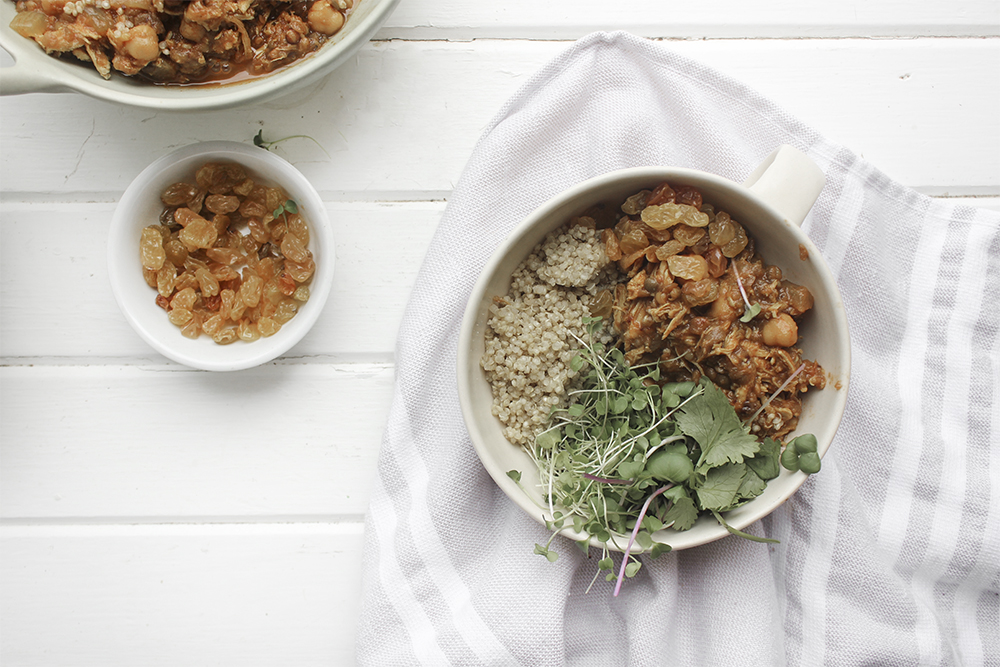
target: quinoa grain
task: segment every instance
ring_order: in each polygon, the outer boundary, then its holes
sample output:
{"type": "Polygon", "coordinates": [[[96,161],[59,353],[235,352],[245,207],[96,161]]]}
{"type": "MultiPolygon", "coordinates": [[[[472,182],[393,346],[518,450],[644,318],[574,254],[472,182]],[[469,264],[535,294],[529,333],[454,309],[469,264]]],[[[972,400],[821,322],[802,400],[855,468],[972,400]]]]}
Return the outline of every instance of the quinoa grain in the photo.
{"type": "Polygon", "coordinates": [[[586,333],[582,318],[589,315],[588,308],[600,290],[608,286],[616,272],[605,252],[597,231],[586,225],[563,226],[548,235],[513,273],[510,291],[506,296],[496,298],[490,307],[485,336],[486,349],[481,363],[493,390],[493,413],[503,424],[505,437],[514,445],[530,445],[547,423],[552,408],[564,403],[567,387],[575,375],[569,364],[580,346],[574,336],[581,337],[586,333]]]}

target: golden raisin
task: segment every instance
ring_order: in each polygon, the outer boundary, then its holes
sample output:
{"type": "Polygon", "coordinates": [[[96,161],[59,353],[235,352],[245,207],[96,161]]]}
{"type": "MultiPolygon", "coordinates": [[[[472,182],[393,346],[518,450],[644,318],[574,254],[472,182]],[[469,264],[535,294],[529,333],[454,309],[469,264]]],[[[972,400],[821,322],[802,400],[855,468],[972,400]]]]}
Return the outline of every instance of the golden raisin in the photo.
{"type": "Polygon", "coordinates": [[[692,227],[703,227],[708,225],[709,221],[707,215],[696,208],[688,205],[667,202],[663,204],[652,206],[647,206],[642,212],[641,217],[643,222],[655,229],[661,229],[670,228],[678,224],[686,224],[692,227]]]}
{"type": "Polygon", "coordinates": [[[722,246],[722,253],[725,257],[732,258],[739,254],[747,245],[749,240],[743,227],[737,223],[733,222],[736,230],[735,236],[729,242],[722,246]]]}
{"type": "Polygon", "coordinates": [[[310,232],[306,220],[299,214],[283,189],[255,183],[238,164],[208,163],[197,170],[194,183],[173,183],[160,194],[164,206],[159,225],[149,225],[140,236],[140,253],[144,281],[156,291],[156,302],[186,337],[197,338],[204,332],[219,344],[229,344],[239,340],[249,341],[274,334],[297,314],[301,304],[310,298],[308,283],[317,269],[309,248],[310,232]],[[279,218],[271,223],[274,212],[279,211],[279,218]]]}
{"type": "Polygon", "coordinates": [[[214,194],[206,197],[204,203],[205,208],[213,213],[222,214],[227,214],[238,210],[240,206],[240,199],[236,196],[218,195],[214,194]]]}
{"type": "Polygon", "coordinates": [[[257,324],[257,328],[261,336],[269,337],[277,333],[282,325],[270,317],[261,317],[257,324]]]}
{"type": "Polygon", "coordinates": [[[157,271],[162,267],[166,257],[166,253],[163,247],[163,237],[159,230],[153,226],[142,229],[140,243],[140,257],[143,268],[157,271]]]}
{"type": "Polygon", "coordinates": [[[197,196],[198,192],[198,188],[194,185],[182,182],[176,183],[168,187],[161,195],[161,201],[168,206],[180,206],[186,204],[197,196]]]}
{"type": "Polygon", "coordinates": [[[707,234],[703,228],[693,227],[682,223],[674,227],[672,231],[674,239],[689,247],[697,244],[707,234]]]}
{"type": "Polygon", "coordinates": [[[181,241],[185,245],[189,252],[198,249],[206,249],[212,247],[217,237],[217,233],[214,225],[209,221],[199,217],[188,224],[185,228],[180,231],[178,236],[181,241]]]}
{"type": "Polygon", "coordinates": [[[685,280],[694,281],[702,280],[708,276],[708,267],[707,262],[704,257],[697,255],[675,255],[667,258],[667,262],[670,273],[674,276],[685,280]]]}

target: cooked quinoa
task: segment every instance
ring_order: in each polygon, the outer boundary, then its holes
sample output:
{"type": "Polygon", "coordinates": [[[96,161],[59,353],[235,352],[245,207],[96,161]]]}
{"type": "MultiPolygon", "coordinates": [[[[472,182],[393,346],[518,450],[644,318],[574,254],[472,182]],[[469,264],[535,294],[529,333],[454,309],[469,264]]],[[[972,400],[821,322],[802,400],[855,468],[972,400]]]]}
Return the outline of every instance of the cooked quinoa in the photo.
{"type": "Polygon", "coordinates": [[[572,335],[581,337],[586,333],[582,319],[589,314],[588,307],[601,289],[607,286],[615,269],[610,263],[597,231],[588,225],[565,226],[551,233],[513,273],[509,295],[495,298],[490,308],[485,335],[486,350],[481,362],[493,391],[493,413],[504,424],[504,436],[514,445],[528,445],[545,426],[553,407],[564,403],[567,386],[575,374],[569,364],[580,345],[572,335]]]}

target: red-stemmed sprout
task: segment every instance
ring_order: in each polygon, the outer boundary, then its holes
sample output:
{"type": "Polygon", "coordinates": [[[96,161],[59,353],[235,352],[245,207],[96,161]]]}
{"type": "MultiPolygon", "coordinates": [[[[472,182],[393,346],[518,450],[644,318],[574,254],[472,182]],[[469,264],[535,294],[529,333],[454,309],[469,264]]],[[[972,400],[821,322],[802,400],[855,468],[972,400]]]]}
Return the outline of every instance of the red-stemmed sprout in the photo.
{"type": "Polygon", "coordinates": [[[732,263],[732,267],[735,278],[745,306],[744,314],[739,321],[746,323],[753,319],[759,313],[761,309],[759,304],[751,305],[739,274],[735,258],[732,263]]]}
{"type": "Polygon", "coordinates": [[[653,499],[673,487],[672,483],[664,486],[658,489],[649,496],[645,501],[637,519],[624,553],[618,575],[617,581],[614,590],[613,595],[618,596],[623,581],[625,577],[625,571],[629,558],[630,552],[640,528],[644,517],[653,499]]]}

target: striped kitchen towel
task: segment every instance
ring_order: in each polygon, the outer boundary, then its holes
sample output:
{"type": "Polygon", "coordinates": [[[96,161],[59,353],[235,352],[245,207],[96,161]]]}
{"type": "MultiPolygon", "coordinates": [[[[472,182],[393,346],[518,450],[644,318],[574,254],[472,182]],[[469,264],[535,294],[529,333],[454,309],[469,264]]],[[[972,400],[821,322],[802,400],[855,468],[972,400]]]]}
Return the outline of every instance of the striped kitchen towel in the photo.
{"type": "Polygon", "coordinates": [[[537,73],[495,116],[472,155],[432,241],[399,332],[395,392],[367,521],[357,656],[362,665],[962,665],[1000,665],[1000,441],[998,331],[1000,327],[1000,214],[929,198],[896,183],[849,149],[833,144],[748,88],[651,41],[620,33],[597,33],[580,40],[537,73]],[[555,564],[532,553],[550,534],[505,497],[480,464],[463,424],[456,388],[456,345],[461,318],[472,286],[490,254],[525,215],[565,188],[611,169],[658,164],[696,168],[740,181],[779,144],[794,144],[825,171],[828,183],[804,225],[838,279],[851,327],[853,368],[846,416],[822,467],[784,506],[747,530],[781,540],[769,546],[732,537],[649,561],[617,598],[602,577],[587,594],[596,563],[566,541],[555,564]]]}

